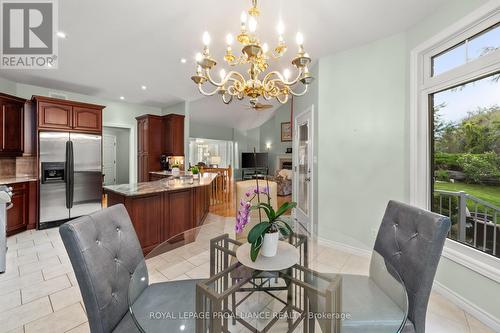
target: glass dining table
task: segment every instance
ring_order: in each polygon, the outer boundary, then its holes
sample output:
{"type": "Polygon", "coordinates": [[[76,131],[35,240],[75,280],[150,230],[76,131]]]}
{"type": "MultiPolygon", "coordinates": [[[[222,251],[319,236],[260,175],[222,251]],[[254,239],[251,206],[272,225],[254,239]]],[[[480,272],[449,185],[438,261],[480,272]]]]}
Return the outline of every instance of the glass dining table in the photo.
{"type": "Polygon", "coordinates": [[[294,246],[297,262],[288,268],[279,270],[251,268],[242,264],[246,260],[238,260],[236,252],[246,241],[235,235],[231,226],[221,222],[204,225],[177,235],[155,248],[137,266],[131,276],[128,293],[129,309],[134,323],[140,332],[195,332],[199,333],[240,332],[319,332],[346,333],[351,332],[392,333],[401,332],[405,326],[408,309],[407,292],[400,277],[375,250],[372,255],[369,270],[369,276],[346,274],[336,271],[336,261],[344,260],[345,253],[327,246],[298,226],[294,226],[294,234],[279,240],[294,246]]]}

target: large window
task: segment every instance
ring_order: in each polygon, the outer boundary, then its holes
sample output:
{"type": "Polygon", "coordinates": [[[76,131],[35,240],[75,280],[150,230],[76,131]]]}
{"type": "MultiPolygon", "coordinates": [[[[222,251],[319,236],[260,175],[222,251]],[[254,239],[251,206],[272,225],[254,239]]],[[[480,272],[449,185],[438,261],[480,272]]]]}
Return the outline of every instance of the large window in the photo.
{"type": "Polygon", "coordinates": [[[233,159],[234,154],[233,141],[215,140],[200,138],[190,138],[189,157],[189,163],[192,165],[196,165],[201,162],[208,166],[216,166],[222,168],[226,168],[230,166],[234,166],[233,159]]]}
{"type": "Polygon", "coordinates": [[[500,47],[500,23],[499,23],[472,37],[467,39],[452,47],[432,57],[432,76],[436,76],[470,62],[478,58],[489,54],[499,49],[500,47]]]}
{"type": "Polygon", "coordinates": [[[433,121],[432,140],[433,201],[432,209],[441,214],[449,216],[453,222],[449,237],[457,241],[474,247],[490,254],[500,257],[500,90],[500,75],[498,73],[430,95],[432,107],[431,116],[433,121]]]}

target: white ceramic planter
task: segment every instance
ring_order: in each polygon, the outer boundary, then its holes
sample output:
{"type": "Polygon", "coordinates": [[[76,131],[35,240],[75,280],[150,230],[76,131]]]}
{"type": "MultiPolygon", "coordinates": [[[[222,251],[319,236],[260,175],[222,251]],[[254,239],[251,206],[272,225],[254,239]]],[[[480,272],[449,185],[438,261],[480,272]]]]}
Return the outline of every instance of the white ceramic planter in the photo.
{"type": "Polygon", "coordinates": [[[272,233],[266,233],[264,236],[262,247],[260,251],[261,254],[266,257],[273,257],[276,255],[278,246],[279,236],[279,232],[276,232],[272,233]]]}
{"type": "Polygon", "coordinates": [[[172,175],[175,177],[179,177],[180,175],[180,169],[178,168],[172,168],[172,175]]]}

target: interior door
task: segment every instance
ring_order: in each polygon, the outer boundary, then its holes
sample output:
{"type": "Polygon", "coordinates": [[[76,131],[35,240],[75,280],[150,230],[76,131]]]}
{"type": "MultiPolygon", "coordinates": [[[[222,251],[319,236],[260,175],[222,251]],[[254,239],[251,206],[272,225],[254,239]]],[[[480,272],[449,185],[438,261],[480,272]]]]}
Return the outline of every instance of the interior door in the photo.
{"type": "Polygon", "coordinates": [[[293,193],[294,201],[297,202],[297,206],[294,210],[295,219],[305,227],[309,232],[313,233],[314,229],[313,220],[313,132],[313,109],[311,107],[296,118],[294,128],[293,152],[294,166],[294,181],[293,179],[294,188],[293,193]]]}
{"type": "Polygon", "coordinates": [[[103,137],[103,165],[104,185],[112,185],[116,184],[116,135],[104,134],[103,137]]]}
{"type": "Polygon", "coordinates": [[[73,143],[74,172],[73,177],[73,202],[70,211],[70,217],[73,218],[80,216],[89,214],[102,209],[102,176],[101,153],[101,136],[88,134],[71,133],[70,138],[73,143]]]}

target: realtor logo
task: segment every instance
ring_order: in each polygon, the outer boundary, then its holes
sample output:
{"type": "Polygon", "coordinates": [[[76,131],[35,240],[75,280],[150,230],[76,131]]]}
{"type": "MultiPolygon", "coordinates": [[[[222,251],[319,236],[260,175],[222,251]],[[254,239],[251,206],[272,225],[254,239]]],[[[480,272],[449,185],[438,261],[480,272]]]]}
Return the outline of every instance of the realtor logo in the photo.
{"type": "Polygon", "coordinates": [[[2,31],[1,36],[1,58],[0,67],[4,69],[8,68],[15,69],[48,69],[57,68],[57,42],[54,38],[57,26],[57,5],[56,0],[33,0],[29,1],[15,0],[0,0],[1,14],[2,22],[1,27],[2,31]]]}

